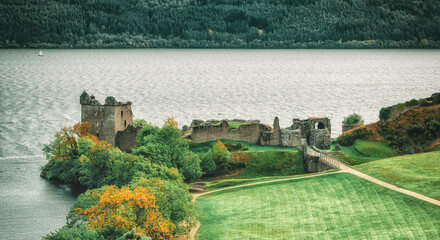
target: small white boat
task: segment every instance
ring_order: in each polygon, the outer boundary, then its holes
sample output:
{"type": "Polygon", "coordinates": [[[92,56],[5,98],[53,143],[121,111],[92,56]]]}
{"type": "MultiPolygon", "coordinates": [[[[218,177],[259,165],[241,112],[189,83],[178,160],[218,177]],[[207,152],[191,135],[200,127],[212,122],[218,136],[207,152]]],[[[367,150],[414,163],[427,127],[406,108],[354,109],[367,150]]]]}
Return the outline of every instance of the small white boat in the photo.
{"type": "Polygon", "coordinates": [[[38,52],[40,53],[36,56],[44,56],[43,52],[41,51],[38,52]]]}

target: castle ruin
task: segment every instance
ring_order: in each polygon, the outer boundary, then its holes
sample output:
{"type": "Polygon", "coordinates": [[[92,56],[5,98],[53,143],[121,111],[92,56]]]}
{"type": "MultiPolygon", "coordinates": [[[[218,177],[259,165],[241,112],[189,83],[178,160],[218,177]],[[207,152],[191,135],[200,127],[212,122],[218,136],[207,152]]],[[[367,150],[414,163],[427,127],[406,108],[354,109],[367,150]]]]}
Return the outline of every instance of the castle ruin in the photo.
{"type": "Polygon", "coordinates": [[[112,146],[119,147],[121,150],[128,151],[135,145],[135,140],[138,130],[133,125],[133,116],[131,108],[131,102],[126,102],[124,103],[116,101],[115,98],[110,96],[105,99],[105,103],[103,106],[93,95],[89,96],[85,91],[80,95],[81,113],[81,121],[83,122],[87,121],[91,127],[91,134],[95,136],[100,140],[108,141],[112,146]]]}
{"type": "MultiPolygon", "coordinates": [[[[278,116],[274,118],[273,127],[261,123],[257,120],[242,120],[238,119],[230,120],[211,120],[207,121],[197,120],[193,120],[190,126],[183,126],[183,136],[195,143],[200,143],[223,139],[252,142],[260,145],[267,146],[301,147],[301,140],[306,139],[309,144],[324,149],[330,148],[331,142],[331,124],[329,118],[310,118],[303,120],[297,119],[293,119],[291,127],[280,129],[278,116]]],[[[106,97],[104,106],[99,103],[94,96],[89,96],[85,91],[80,95],[81,113],[81,122],[87,121],[91,126],[91,134],[95,136],[100,140],[106,141],[124,151],[130,151],[135,146],[137,134],[141,127],[134,128],[133,124],[133,114],[131,110],[131,102],[124,103],[116,101],[114,97],[106,97]]]]}
{"type": "Polygon", "coordinates": [[[185,137],[195,143],[200,143],[223,139],[246,141],[265,146],[276,146],[297,147],[301,147],[301,139],[307,139],[310,145],[314,145],[322,149],[329,149],[331,144],[331,124],[329,118],[309,118],[304,120],[294,119],[291,126],[287,128],[281,129],[279,123],[278,117],[275,117],[273,127],[262,124],[257,120],[242,120],[238,119],[230,120],[210,120],[205,122],[201,120],[193,120],[190,126],[184,126],[183,130],[185,137]],[[230,127],[234,125],[239,125],[236,127],[230,127]]]}

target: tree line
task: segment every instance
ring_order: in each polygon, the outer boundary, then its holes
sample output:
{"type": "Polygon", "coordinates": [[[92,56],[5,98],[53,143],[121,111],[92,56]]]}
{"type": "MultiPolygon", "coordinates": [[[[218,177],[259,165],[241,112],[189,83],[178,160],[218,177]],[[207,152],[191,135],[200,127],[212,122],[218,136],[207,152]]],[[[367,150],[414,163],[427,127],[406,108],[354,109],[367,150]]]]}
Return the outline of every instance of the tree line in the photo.
{"type": "Polygon", "coordinates": [[[409,47],[440,47],[440,2],[431,0],[277,0],[113,0],[3,0],[0,4],[0,47],[79,47],[88,48],[183,47],[276,48],[312,48],[409,47]]]}

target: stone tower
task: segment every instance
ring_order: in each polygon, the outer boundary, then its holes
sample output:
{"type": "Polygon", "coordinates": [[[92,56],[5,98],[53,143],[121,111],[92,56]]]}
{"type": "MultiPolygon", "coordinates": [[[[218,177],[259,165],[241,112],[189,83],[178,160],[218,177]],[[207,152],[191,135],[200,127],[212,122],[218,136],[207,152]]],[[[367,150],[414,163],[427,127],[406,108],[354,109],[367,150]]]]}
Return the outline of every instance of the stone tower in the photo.
{"type": "Polygon", "coordinates": [[[95,136],[100,140],[108,141],[112,146],[116,146],[116,136],[119,131],[124,131],[128,126],[133,124],[133,115],[131,109],[131,102],[122,103],[115,100],[115,98],[110,96],[105,99],[105,104],[103,105],[96,100],[94,96],[89,96],[85,91],[80,95],[81,113],[81,121],[83,122],[87,121],[91,126],[91,134],[95,136]]]}

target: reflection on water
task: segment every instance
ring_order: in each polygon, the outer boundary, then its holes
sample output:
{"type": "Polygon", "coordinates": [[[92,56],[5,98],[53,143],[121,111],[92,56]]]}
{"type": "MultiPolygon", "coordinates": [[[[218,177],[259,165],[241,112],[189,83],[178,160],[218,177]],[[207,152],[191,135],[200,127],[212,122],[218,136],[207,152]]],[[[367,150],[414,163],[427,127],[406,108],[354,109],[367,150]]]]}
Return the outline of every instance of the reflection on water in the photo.
{"type": "Polygon", "coordinates": [[[39,171],[46,161],[41,155],[42,145],[50,141],[57,130],[64,126],[72,125],[80,120],[79,96],[85,89],[103,103],[106,96],[111,95],[120,101],[133,101],[132,108],[136,118],[143,118],[157,125],[170,116],[174,116],[181,125],[190,123],[192,119],[259,119],[264,123],[271,124],[275,115],[280,118],[281,127],[289,127],[292,118],[301,118],[327,116],[331,118],[333,136],[337,136],[341,131],[342,118],[354,112],[361,114],[367,122],[377,121],[380,107],[392,105],[405,100],[430,96],[434,92],[440,92],[440,51],[436,50],[162,50],[44,50],[45,57],[36,57],[36,50],[3,50],[0,53],[0,179],[0,235],[2,239],[37,239],[64,224],[66,215],[79,192],[64,185],[53,184],[39,177],[39,171]]]}

